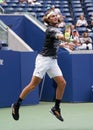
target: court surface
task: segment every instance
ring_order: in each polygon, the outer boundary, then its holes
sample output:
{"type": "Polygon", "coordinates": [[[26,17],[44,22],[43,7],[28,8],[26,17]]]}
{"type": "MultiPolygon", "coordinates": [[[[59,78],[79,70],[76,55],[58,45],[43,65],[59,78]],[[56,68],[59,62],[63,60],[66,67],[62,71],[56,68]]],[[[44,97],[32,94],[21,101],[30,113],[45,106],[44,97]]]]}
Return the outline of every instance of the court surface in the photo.
{"type": "Polygon", "coordinates": [[[93,130],[93,103],[61,103],[62,113],[62,114],[64,118],[64,122],[62,122],[55,118],[56,117],[49,112],[50,108],[55,104],[52,102],[41,102],[37,105],[27,106],[21,106],[20,111],[20,120],[18,121],[13,120],[12,116],[11,115],[11,108],[0,108],[0,130],[93,130]]]}

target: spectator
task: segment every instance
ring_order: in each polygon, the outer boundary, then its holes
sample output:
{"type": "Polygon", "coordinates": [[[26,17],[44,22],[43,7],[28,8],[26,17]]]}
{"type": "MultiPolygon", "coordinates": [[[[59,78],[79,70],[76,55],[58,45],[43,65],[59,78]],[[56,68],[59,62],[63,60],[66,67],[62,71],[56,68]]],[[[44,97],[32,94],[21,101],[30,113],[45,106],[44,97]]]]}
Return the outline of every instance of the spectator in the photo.
{"type": "Polygon", "coordinates": [[[78,31],[75,29],[73,29],[72,32],[71,39],[74,39],[72,40],[75,45],[75,49],[79,46],[81,46],[80,40],[80,36],[78,31]]]}
{"type": "Polygon", "coordinates": [[[91,22],[93,19],[93,12],[90,17],[91,22]]]}
{"type": "Polygon", "coordinates": [[[88,32],[89,32],[93,31],[93,12],[90,17],[89,25],[88,32]]]}
{"type": "Polygon", "coordinates": [[[77,33],[77,35],[79,35],[79,34],[78,30],[77,30],[75,25],[73,24],[71,24],[71,27],[72,33],[75,29],[77,33]]]}
{"type": "MultiPolygon", "coordinates": [[[[66,41],[67,41],[66,44],[68,44],[69,43],[73,48],[74,51],[75,50],[80,46],[81,46],[80,40],[80,36],[78,31],[75,29],[73,28],[75,28],[73,24],[73,26],[71,25],[67,25],[65,29],[65,32],[64,33],[66,41]]],[[[69,51],[71,51],[73,49],[70,50],[69,48],[69,51]]],[[[68,49],[68,48],[67,47],[67,49],[68,49]]]]}
{"type": "Polygon", "coordinates": [[[90,27],[93,28],[93,12],[90,17],[90,27]]]}
{"type": "Polygon", "coordinates": [[[79,37],[80,36],[79,32],[74,24],[71,24],[71,27],[72,33],[76,31],[77,36],[79,37]]]}
{"type": "Polygon", "coordinates": [[[64,33],[65,39],[69,41],[70,40],[71,32],[71,26],[69,25],[67,25],[66,24],[64,33]]]}
{"type": "Polygon", "coordinates": [[[88,24],[84,16],[84,15],[81,14],[79,18],[76,23],[76,27],[83,27],[81,26],[87,27],[88,25],[88,24]]]}
{"type": "Polygon", "coordinates": [[[83,50],[92,50],[93,46],[92,47],[92,42],[93,42],[91,37],[87,35],[89,34],[86,32],[84,32],[81,37],[80,39],[81,45],[82,46],[80,46],[76,49],[83,50]]]}
{"type": "Polygon", "coordinates": [[[92,30],[93,30],[93,20],[92,20],[90,25],[92,30]]]}
{"type": "Polygon", "coordinates": [[[64,36],[66,41],[63,47],[67,50],[69,51],[69,52],[74,50],[76,45],[75,45],[73,41],[74,41],[71,36],[72,32],[71,27],[70,25],[66,25],[65,27],[64,36]],[[68,45],[69,45],[69,46],[68,47],[68,45]]]}

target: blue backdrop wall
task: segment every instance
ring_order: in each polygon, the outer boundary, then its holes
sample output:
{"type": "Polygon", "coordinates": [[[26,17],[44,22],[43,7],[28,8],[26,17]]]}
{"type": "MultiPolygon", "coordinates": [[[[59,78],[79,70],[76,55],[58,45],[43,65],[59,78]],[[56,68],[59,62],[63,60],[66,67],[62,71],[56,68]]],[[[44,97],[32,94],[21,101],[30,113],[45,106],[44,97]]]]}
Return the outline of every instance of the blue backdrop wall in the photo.
{"type": "MultiPolygon", "coordinates": [[[[33,72],[35,63],[35,59],[37,55],[37,52],[22,52],[4,51],[0,51],[0,87],[0,107],[4,107],[9,106],[17,99],[20,93],[24,87],[26,85],[30,82],[33,72]]],[[[67,82],[67,83],[65,91],[62,102],[89,102],[93,101],[93,93],[91,90],[91,86],[93,86],[93,55],[91,54],[70,54],[66,52],[60,52],[59,55],[58,61],[59,65],[62,70],[64,76],[67,82]]],[[[35,90],[26,97],[23,103],[23,105],[39,104],[39,97],[41,92],[41,90],[43,84],[43,89],[41,98],[40,100],[47,101],[54,101],[55,97],[55,95],[56,83],[46,75],[45,77],[44,84],[41,83],[35,90]]]]}
{"type": "MultiPolygon", "coordinates": [[[[26,85],[30,82],[32,75],[34,67],[36,55],[37,55],[37,52],[25,52],[25,53],[10,51],[0,51],[0,107],[4,107],[11,106],[12,103],[17,100],[18,97],[20,93],[24,87],[26,85]]],[[[35,90],[26,97],[23,103],[23,105],[36,104],[40,103],[39,102],[39,89],[38,86],[35,90]]]]}

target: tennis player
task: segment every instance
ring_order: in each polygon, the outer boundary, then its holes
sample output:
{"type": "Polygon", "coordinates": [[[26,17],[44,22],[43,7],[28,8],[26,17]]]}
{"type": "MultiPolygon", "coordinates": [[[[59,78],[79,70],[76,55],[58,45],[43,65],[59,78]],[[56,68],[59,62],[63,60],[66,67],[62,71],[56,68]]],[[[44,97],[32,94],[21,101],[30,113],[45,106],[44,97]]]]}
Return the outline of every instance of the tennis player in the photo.
{"type": "Polygon", "coordinates": [[[19,109],[21,104],[23,100],[28,94],[30,92],[39,84],[46,73],[48,74],[50,78],[53,78],[57,85],[55,101],[55,103],[53,107],[51,109],[52,114],[56,116],[55,117],[61,121],[65,121],[64,120],[61,114],[60,105],[63,95],[66,84],[66,82],[61,71],[61,70],[58,65],[57,60],[57,51],[61,42],[61,40],[65,40],[64,37],[63,33],[62,33],[60,28],[57,27],[58,21],[57,15],[53,11],[49,11],[51,12],[46,13],[43,20],[48,24],[48,26],[46,30],[46,35],[45,39],[44,46],[41,52],[37,55],[36,60],[35,68],[33,74],[32,78],[29,84],[24,88],[19,96],[18,100],[14,103],[12,105],[12,116],[14,119],[15,120],[19,120],[19,109]]]}

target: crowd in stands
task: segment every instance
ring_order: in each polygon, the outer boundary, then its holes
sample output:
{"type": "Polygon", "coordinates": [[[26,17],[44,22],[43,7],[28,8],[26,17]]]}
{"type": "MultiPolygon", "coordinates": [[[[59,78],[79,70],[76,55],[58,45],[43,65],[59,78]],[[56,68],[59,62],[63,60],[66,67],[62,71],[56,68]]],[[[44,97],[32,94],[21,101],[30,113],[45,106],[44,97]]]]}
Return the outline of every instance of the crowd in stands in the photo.
{"type": "MultiPolygon", "coordinates": [[[[61,28],[68,42],[70,42],[70,43],[75,45],[74,50],[92,50],[93,48],[93,15],[92,10],[89,18],[90,19],[86,19],[86,14],[82,13],[77,16],[79,17],[76,17],[72,18],[72,21],[68,22],[66,20],[68,19],[68,15],[71,15],[73,11],[72,10],[74,9],[75,12],[73,13],[75,14],[77,10],[79,11],[82,11],[82,8],[79,8],[76,10],[75,9],[75,4],[73,4],[75,2],[79,3],[79,1],[82,5],[83,1],[84,0],[80,0],[76,1],[74,0],[70,1],[72,0],[65,1],[71,4],[72,1],[72,6],[71,7],[70,13],[69,13],[65,15],[65,13],[62,13],[65,11],[69,12],[68,11],[68,7],[67,5],[63,12],[62,11],[62,9],[65,4],[59,6],[58,1],[53,2],[57,4],[53,5],[52,2],[54,1],[50,0],[49,3],[48,5],[48,3],[49,2],[45,1],[47,3],[46,5],[46,10],[43,10],[43,13],[39,7],[34,10],[37,10],[41,13],[42,12],[41,20],[40,18],[39,20],[37,16],[37,19],[44,23],[46,27],[47,25],[47,23],[43,22],[44,16],[43,18],[43,14],[44,14],[48,11],[52,10],[53,11],[57,14],[59,21],[58,27],[61,28]],[[92,32],[92,36],[91,34],[92,32]]],[[[19,4],[22,3],[26,3],[30,5],[38,5],[42,6],[43,1],[41,0],[18,0],[19,4]]],[[[5,0],[1,0],[3,4],[4,3],[5,5],[5,0]]],[[[81,7],[81,5],[77,4],[76,5],[80,5],[78,6],[81,7]]],[[[71,18],[71,16],[69,17],[71,18]]]]}
{"type": "MultiPolygon", "coordinates": [[[[18,0],[19,3],[27,3],[29,4],[40,3],[36,1],[38,0],[18,0]]],[[[7,0],[0,0],[0,4],[3,4],[7,3],[7,0]]]]}
{"type": "MultiPolygon", "coordinates": [[[[66,44],[65,42],[66,45],[69,43],[73,45],[74,45],[73,51],[74,50],[92,50],[93,48],[93,42],[92,38],[87,34],[91,31],[93,31],[89,29],[89,27],[88,23],[83,14],[81,14],[77,20],[75,25],[73,24],[67,24],[65,21],[66,16],[63,16],[63,15],[60,10],[61,9],[56,8],[53,4],[53,6],[47,8],[46,14],[48,11],[54,11],[58,17],[59,21],[58,27],[62,29],[66,40],[66,44]],[[78,28],[79,27],[84,27],[87,29],[81,34],[79,33],[78,28]]],[[[92,19],[91,22],[90,26],[92,26],[93,25],[93,21],[92,19]]],[[[64,48],[70,51],[70,49],[69,48],[65,48],[65,45],[64,48]]],[[[91,16],[91,19],[93,18],[93,13],[91,16]]],[[[42,20],[42,22],[45,18],[45,15],[42,20]]],[[[44,24],[47,26],[47,25],[45,22],[44,24]]]]}

